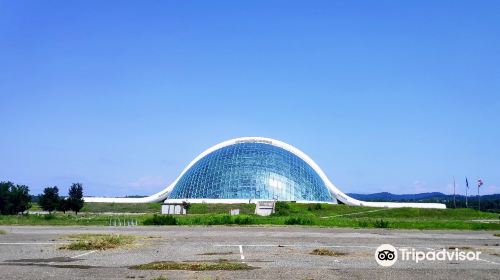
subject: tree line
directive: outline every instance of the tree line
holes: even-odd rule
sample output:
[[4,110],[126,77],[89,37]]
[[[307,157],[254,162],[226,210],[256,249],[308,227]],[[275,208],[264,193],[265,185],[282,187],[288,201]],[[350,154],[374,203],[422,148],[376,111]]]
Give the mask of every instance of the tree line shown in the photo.
[[[67,198],[59,196],[59,190],[57,186],[45,188],[42,194],[38,195],[38,203],[43,210],[49,212],[49,214],[56,210],[64,212],[71,210],[78,214],[84,204],[83,195],[83,187],[81,183],[73,183],[69,189]],[[32,197],[29,193],[29,187],[24,185],[17,185],[11,182],[0,182],[0,214],[5,215],[13,215],[24,212],[31,208],[32,204]]]

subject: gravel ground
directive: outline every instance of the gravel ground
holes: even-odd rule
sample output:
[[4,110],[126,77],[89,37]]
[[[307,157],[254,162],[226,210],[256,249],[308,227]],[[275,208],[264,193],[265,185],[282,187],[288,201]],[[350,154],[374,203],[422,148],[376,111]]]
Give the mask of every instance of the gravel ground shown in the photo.
[[[171,279],[356,279],[497,279],[500,274],[500,238],[487,231],[435,231],[364,229],[340,229],[308,227],[237,227],[233,226],[191,227],[84,227],[0,226],[7,233],[0,236],[0,279],[149,279],[160,276]],[[481,251],[480,260],[468,261],[424,261],[418,263],[398,260],[392,267],[380,267],[374,259],[375,248],[386,242],[397,247],[412,247],[426,252],[443,248],[456,247],[465,250]],[[104,251],[70,251],[57,249],[66,241],[65,236],[74,233],[119,233],[140,236],[135,246]],[[157,261],[214,261],[224,259],[239,262],[244,262],[256,269],[237,271],[133,271],[129,266]],[[316,248],[325,248],[347,254],[340,256],[317,256],[309,253]]]

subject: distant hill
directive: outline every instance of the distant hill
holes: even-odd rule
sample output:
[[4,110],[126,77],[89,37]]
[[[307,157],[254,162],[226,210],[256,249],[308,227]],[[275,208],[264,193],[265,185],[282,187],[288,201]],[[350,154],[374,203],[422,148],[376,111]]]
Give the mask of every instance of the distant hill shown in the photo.
[[[453,208],[456,204],[456,208],[465,207],[465,202],[466,200],[464,195],[455,195],[455,203],[453,195],[445,194],[439,192],[435,192],[412,194],[394,194],[386,192],[379,192],[381,193],[365,194],[348,193],[348,195],[356,199],[368,201],[409,202],[434,202],[446,204],[448,208]],[[489,195],[481,195],[481,210],[496,212],[500,212],[500,194],[493,194]],[[477,208],[478,204],[478,199],[476,195],[472,194],[467,198],[468,202],[467,206],[470,208]]]
[[441,198],[447,196],[440,192],[421,193],[417,194],[394,194],[387,192],[379,192],[381,193],[365,194],[348,193],[348,195],[354,198],[362,200],[368,200],[368,201],[372,200],[395,201],[418,200],[437,198]]
[[[406,201],[410,200],[414,201],[434,199],[453,199],[453,195],[449,195],[439,192],[435,192],[412,194],[394,194],[387,192],[379,192],[381,193],[365,194],[348,193],[348,195],[354,198],[362,200],[367,200],[369,201],[373,200],[392,201]],[[500,194],[493,194],[491,195],[482,195],[480,199],[500,199]],[[465,196],[461,195],[456,195],[456,199],[465,199]],[[474,195],[469,195],[469,199],[474,199],[478,196]]]

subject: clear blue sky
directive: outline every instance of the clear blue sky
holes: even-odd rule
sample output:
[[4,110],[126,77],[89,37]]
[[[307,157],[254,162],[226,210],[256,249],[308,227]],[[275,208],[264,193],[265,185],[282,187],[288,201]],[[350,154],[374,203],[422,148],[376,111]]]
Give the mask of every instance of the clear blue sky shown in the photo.
[[65,191],[72,182],[83,182],[86,195],[151,194],[171,183],[189,161],[205,149],[221,141],[242,136],[265,136],[288,142],[310,155],[338,187],[347,192],[369,193],[383,191],[406,193],[430,191],[452,192],[453,175],[462,193],[466,175],[473,185],[479,176],[486,182],[481,193],[500,193],[500,1],[170,1],[0,1],[0,179],[29,185],[33,193],[40,193],[43,187],[57,185]]

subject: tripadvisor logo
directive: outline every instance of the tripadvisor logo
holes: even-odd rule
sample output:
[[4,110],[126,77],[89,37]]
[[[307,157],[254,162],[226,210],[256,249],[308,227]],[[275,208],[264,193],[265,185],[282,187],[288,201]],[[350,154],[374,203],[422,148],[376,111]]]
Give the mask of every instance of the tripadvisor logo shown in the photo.
[[414,248],[401,248],[397,249],[393,246],[389,244],[382,244],[375,250],[375,259],[378,264],[382,266],[387,267],[394,265],[398,259],[398,253],[400,256],[400,261],[412,261],[416,263],[426,260],[427,261],[470,261],[479,260],[480,251],[462,251],[457,248],[451,251],[444,249],[439,250],[423,251],[417,250]]
[[396,262],[398,257],[396,248],[393,246],[389,244],[382,244],[376,249],[375,254],[375,259],[378,264],[385,267],[391,266]]

